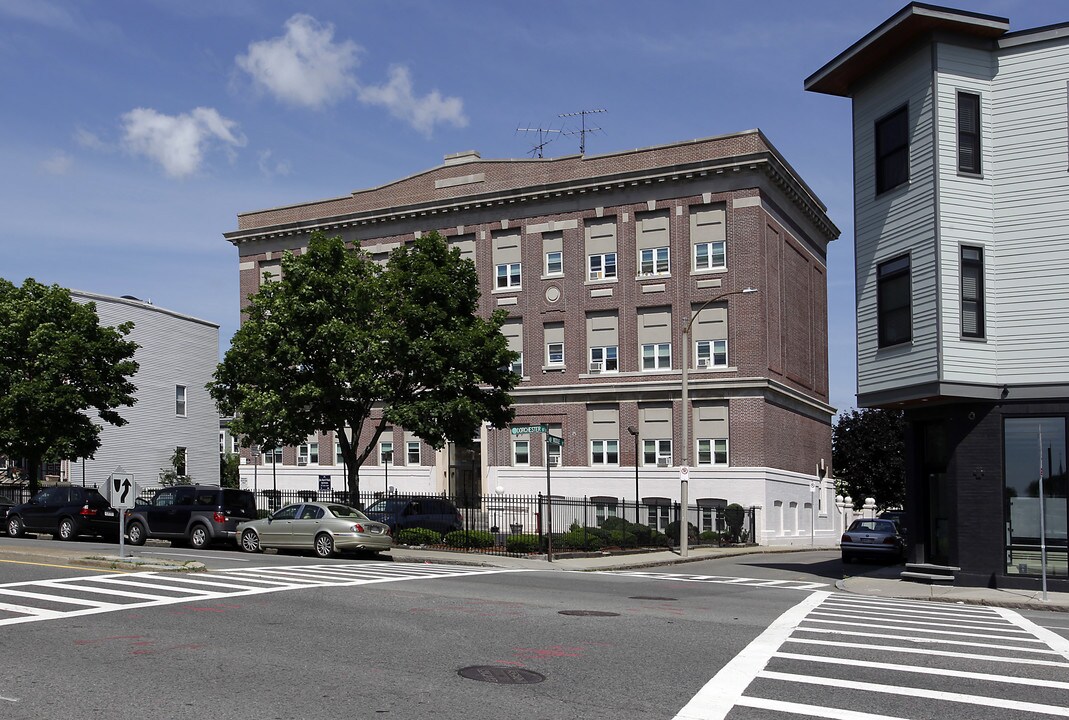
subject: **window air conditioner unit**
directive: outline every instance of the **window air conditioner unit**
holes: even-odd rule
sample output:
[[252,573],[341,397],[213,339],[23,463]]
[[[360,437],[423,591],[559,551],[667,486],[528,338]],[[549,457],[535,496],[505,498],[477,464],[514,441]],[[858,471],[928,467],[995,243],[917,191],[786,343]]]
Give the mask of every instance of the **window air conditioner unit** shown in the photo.
[[657,467],[669,467],[671,463],[671,457],[662,456],[657,458]]
[[307,459],[298,459],[297,465],[300,466],[306,466],[308,463]]
[[602,371],[603,367],[603,361],[592,361],[589,368],[590,373],[598,373]]
[[588,278],[592,281],[599,280],[603,279],[604,275],[604,271],[591,271]]
[[710,367],[711,363],[709,358],[700,358],[697,362],[697,368],[706,368]]
[[559,458],[555,456],[549,456],[548,459],[549,466],[554,467],[559,466]]

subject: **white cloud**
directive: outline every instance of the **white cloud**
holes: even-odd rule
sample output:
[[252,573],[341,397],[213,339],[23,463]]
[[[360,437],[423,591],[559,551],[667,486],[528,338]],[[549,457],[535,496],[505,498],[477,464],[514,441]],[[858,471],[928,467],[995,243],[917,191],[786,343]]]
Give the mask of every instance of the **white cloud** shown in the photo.
[[418,131],[427,136],[431,134],[435,124],[447,122],[456,127],[466,127],[468,120],[463,111],[463,101],[456,97],[443,97],[436,89],[423,97],[416,97],[413,92],[412,82],[409,70],[403,66],[392,66],[389,71],[389,80],[385,85],[360,87],[358,98],[366,104],[383,106],[389,110],[392,115],[407,122]]
[[258,163],[259,169],[262,175],[268,178],[276,176],[282,176],[289,175],[291,168],[289,161],[285,160],[274,161],[272,158],[273,152],[268,149],[260,151],[258,158]]
[[74,139],[80,146],[94,150],[102,150],[106,149],[105,144],[96,134],[82,128],[76,128],[74,135]]
[[132,153],[142,155],[158,162],[170,177],[185,177],[196,172],[203,161],[205,151],[212,145],[221,143],[226,151],[246,145],[246,138],[236,131],[237,123],[223,117],[213,108],[197,107],[189,114],[169,116],[150,108],[136,108],[123,116],[123,146]]
[[74,160],[70,155],[61,150],[56,150],[51,156],[42,162],[40,166],[42,171],[50,175],[62,176],[68,174],[73,166]]
[[352,72],[358,64],[357,56],[361,48],[350,40],[337,43],[333,41],[334,29],[332,24],[322,24],[309,15],[296,14],[285,23],[285,35],[249,44],[247,55],[239,55],[236,59],[238,66],[252,77],[253,81],[264,88],[281,101],[295,105],[318,108],[345,98],[357,88],[357,82]]

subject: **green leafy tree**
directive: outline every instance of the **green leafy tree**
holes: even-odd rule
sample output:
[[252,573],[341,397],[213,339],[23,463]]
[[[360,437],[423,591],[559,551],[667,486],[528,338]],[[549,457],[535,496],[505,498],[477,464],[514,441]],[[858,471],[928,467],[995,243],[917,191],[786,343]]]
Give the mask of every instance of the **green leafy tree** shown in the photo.
[[123,323],[114,328],[101,325],[94,305],[75,302],[68,290],[27,279],[20,287],[0,278],[0,454],[27,461],[30,492],[37,492],[42,462],[92,457],[100,445],[101,424],[93,421],[90,410],[102,421],[119,427],[127,423],[117,409],[134,404],[136,388],[130,379],[139,369],[133,357],[138,345],[127,338],[134,323]]
[[[329,238],[314,232],[304,255],[283,255],[281,279],[265,284],[251,299],[243,322],[208,388],[223,414],[234,415],[231,431],[242,437],[242,443],[267,447],[298,444],[314,431],[334,432],[348,470],[347,485],[352,499],[359,497],[359,471],[387,426],[395,424],[406,428],[437,449],[449,441],[469,442],[484,420],[503,427],[514,417],[510,392],[518,379],[509,369],[515,357],[500,329],[508,313],[497,311],[488,319],[479,318],[478,280],[474,266],[433,232],[395,250],[383,268],[362,251],[347,248],[340,238]],[[360,447],[366,428],[369,440]]]
[[221,486],[225,488],[240,488],[240,459],[238,455],[229,452],[220,455],[220,470]]
[[857,503],[868,497],[874,497],[881,508],[901,507],[905,500],[904,432],[906,423],[900,410],[864,409],[842,413],[833,428],[833,466],[841,494],[852,496]]

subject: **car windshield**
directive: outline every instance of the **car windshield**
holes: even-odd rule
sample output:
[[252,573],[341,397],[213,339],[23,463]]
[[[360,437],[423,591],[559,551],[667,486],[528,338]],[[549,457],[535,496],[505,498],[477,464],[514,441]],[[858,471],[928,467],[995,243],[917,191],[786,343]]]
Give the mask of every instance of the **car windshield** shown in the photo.
[[369,520],[363,513],[356,509],[348,506],[331,504],[326,507],[335,517],[358,520]]
[[378,513],[396,513],[402,510],[408,503],[408,499],[398,498],[389,498],[391,499],[380,500],[376,502],[367,509],[367,512]]

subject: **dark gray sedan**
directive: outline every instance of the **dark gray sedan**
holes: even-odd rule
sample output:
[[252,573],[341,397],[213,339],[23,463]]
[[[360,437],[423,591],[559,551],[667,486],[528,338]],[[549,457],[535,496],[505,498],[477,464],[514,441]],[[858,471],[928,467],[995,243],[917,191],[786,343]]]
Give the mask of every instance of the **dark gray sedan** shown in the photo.
[[862,557],[877,558],[899,562],[904,561],[906,550],[906,543],[894,521],[887,519],[858,519],[853,521],[841,538],[842,562],[847,563]]
[[394,544],[389,525],[371,520],[357,509],[336,503],[307,502],[288,505],[278,510],[268,518],[240,523],[236,528],[240,546],[245,552],[259,552],[266,548],[276,548],[312,550],[317,556],[327,558],[342,550],[363,551],[377,553],[390,549]]

